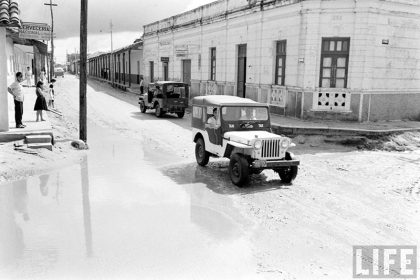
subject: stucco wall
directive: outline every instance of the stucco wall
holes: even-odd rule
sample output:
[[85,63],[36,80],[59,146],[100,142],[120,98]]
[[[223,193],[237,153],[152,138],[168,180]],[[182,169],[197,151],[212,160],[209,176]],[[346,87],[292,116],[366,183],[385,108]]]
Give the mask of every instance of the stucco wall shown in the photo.
[[[248,96],[261,102],[270,102],[275,70],[275,42],[279,40],[287,40],[285,87],[300,90],[288,93],[286,108],[277,110],[289,115],[312,117],[339,118],[355,120],[365,120],[367,115],[366,110],[366,92],[373,90],[382,90],[400,96],[406,89],[420,94],[420,1],[411,0],[387,1],[372,0],[358,1],[348,0],[320,1],[262,1],[263,9],[255,5],[256,1],[234,0],[221,0],[173,17],[144,26],[144,70],[147,81],[149,74],[149,61],[154,61],[154,79],[163,79],[162,57],[169,57],[169,79],[182,80],[182,59],[191,59],[192,95],[203,94],[236,94],[237,60],[238,44],[247,44],[246,80]],[[321,47],[323,37],[341,37],[350,38],[350,43],[347,88],[351,97],[348,101],[348,110],[340,112],[317,111],[312,105],[317,103],[313,96],[307,93],[319,91]],[[378,95],[382,102],[376,102],[380,108],[369,116],[387,119],[397,117],[398,106],[386,104],[390,102],[397,103],[394,99]],[[216,46],[216,86],[210,86],[210,50]],[[420,107],[418,102],[418,106],[405,106],[411,116],[416,115]],[[416,95],[410,95],[401,99],[412,98],[413,104],[418,101]],[[183,50],[181,56],[178,50]],[[361,100],[361,93],[365,98]]]

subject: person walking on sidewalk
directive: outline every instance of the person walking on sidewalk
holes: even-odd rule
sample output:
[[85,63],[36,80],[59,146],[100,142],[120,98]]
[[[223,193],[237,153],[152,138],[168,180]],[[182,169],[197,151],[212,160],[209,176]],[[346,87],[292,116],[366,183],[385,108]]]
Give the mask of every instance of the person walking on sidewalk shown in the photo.
[[37,113],[36,114],[36,121],[38,122],[40,118],[42,122],[46,120],[43,117],[43,110],[47,111],[48,109],[47,105],[46,100],[43,94],[43,83],[40,81],[38,81],[36,87],[36,92],[37,98],[35,104],[34,109]]
[[23,109],[24,96],[23,89],[21,83],[23,79],[23,75],[21,72],[17,72],[16,75],[16,79],[8,88],[8,92],[13,95],[14,99],[15,109],[15,118],[16,128],[23,128],[27,126],[22,123]]
[[31,87],[32,85],[31,81],[32,73],[29,66],[28,66],[25,72],[26,85],[27,87]]
[[143,76],[141,76],[140,79],[140,94],[143,95],[144,91],[144,83]]

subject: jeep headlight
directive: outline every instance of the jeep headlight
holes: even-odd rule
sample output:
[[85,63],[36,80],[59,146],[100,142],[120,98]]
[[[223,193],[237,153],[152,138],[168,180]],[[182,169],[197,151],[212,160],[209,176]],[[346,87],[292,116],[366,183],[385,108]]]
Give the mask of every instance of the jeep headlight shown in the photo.
[[257,149],[261,149],[262,145],[262,141],[260,140],[256,140],[254,143],[254,148]]
[[289,147],[290,143],[290,140],[288,139],[283,139],[280,144],[281,146],[281,148],[285,149]]

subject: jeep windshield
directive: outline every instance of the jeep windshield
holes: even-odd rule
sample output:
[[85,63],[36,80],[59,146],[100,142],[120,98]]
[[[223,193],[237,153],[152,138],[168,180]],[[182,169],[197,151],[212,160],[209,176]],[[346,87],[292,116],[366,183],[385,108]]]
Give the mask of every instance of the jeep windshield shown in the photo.
[[235,106],[229,107],[231,106],[224,106],[226,107],[222,107],[222,119],[225,121],[267,121],[269,117],[268,115],[268,111],[266,107],[255,107],[249,106],[243,107]]
[[185,98],[187,97],[187,93],[186,86],[185,84],[167,84],[166,87],[166,93],[168,98]]

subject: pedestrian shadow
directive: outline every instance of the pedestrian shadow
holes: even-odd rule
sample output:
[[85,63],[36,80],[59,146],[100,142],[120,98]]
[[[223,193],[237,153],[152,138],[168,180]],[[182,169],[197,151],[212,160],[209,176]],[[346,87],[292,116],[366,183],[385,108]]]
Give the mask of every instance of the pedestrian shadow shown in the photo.
[[250,175],[250,179],[247,184],[240,188],[232,183],[228,171],[229,161],[218,161],[216,162],[211,162],[205,167],[200,166],[195,163],[183,164],[175,166],[166,166],[161,169],[162,173],[174,181],[178,184],[193,184],[200,183],[205,185],[209,189],[217,193],[226,195],[239,194],[248,194],[271,191],[288,190],[290,185],[284,183],[279,179],[268,180],[268,177],[263,173]]

